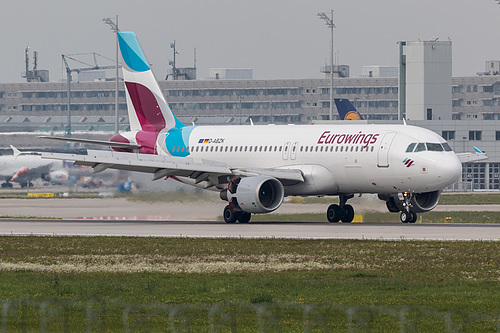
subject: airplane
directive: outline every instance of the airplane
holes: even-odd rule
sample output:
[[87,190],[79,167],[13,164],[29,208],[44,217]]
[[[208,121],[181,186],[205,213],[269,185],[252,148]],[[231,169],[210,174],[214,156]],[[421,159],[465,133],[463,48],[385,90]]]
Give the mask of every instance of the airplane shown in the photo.
[[0,179],[5,180],[1,185],[2,188],[13,188],[13,182],[19,183],[22,188],[29,186],[33,186],[32,181],[41,178],[42,180],[56,184],[60,184],[65,183],[68,179],[68,172],[62,169],[62,163],[56,163],[53,161],[45,161],[37,156],[21,156],[17,158],[12,155],[0,156]]
[[[344,123],[317,125],[261,125],[221,126],[191,126],[181,123],[172,112],[163,94],[134,33],[119,31],[118,37],[130,124],[130,131],[116,134],[107,141],[74,138],[46,137],[50,139],[97,144],[110,147],[113,151],[88,150],[87,155],[29,152],[21,152],[12,147],[16,155],[25,154],[39,155],[45,159],[60,159],[73,161],[78,165],[90,166],[96,174],[109,168],[150,173],[153,180],[172,178],[181,182],[205,189],[219,191],[221,199],[228,202],[222,211],[225,223],[249,223],[252,214],[270,213],[279,208],[285,196],[339,196],[339,204],[331,204],[326,211],[327,221],[350,223],[354,217],[354,208],[346,202],[359,193],[374,193],[385,202],[389,212],[399,212],[402,223],[415,223],[418,213],[430,211],[438,204],[441,190],[457,181],[461,174],[461,161],[442,137],[427,129],[404,124],[390,125]],[[463,162],[488,158],[482,151],[460,157]]]

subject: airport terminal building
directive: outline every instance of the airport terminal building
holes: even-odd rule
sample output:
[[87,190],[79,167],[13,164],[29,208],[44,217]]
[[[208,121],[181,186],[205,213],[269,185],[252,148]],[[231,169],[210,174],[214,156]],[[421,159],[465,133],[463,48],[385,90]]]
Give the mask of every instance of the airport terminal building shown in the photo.
[[[329,112],[329,79],[299,79],[295,80],[216,80],[160,81],[160,85],[173,110],[181,121],[188,124],[211,125],[231,125],[248,124],[250,117],[255,124],[285,123],[304,124],[327,120]],[[471,163],[464,165],[463,180],[454,186],[456,190],[484,189],[500,189],[500,75],[452,78],[452,120],[435,119],[423,120],[408,119],[408,123],[428,128],[443,136],[457,152],[472,151],[474,145],[487,152],[490,160],[480,163]],[[7,84],[0,84],[0,133],[29,131],[65,132],[67,123],[67,97],[66,84],[56,83],[25,83]],[[334,84],[334,97],[350,99],[363,117],[370,122],[379,123],[398,122],[398,78],[336,78]],[[71,84],[71,107],[72,131],[93,132],[100,138],[108,138],[115,127],[115,99],[114,82],[81,82]],[[124,90],[119,90],[119,130],[127,130],[128,122]],[[17,144],[25,148],[45,147],[54,143],[31,139],[39,143],[34,144],[23,141]],[[8,148],[9,140],[3,140],[2,149]]]
[[[348,77],[348,67],[338,72],[334,80],[334,98],[348,98],[369,123],[386,123],[401,122],[404,117],[408,123],[424,127],[434,131],[445,138],[457,153],[473,151],[474,145],[488,153],[489,160],[479,163],[470,163],[463,166],[462,180],[453,186],[453,190],[500,190],[500,83],[500,61],[486,62],[486,71],[480,75],[469,77],[451,77],[451,42],[421,41],[415,42],[400,42],[400,69],[395,71],[388,68],[367,68],[365,77],[354,78]],[[255,125],[274,124],[310,124],[329,120],[330,79],[280,79],[274,80],[232,79],[215,79],[159,81],[160,87],[177,117],[186,124],[207,125],[248,125],[251,119]],[[108,139],[115,130],[115,82],[102,80],[89,82],[71,82],[69,104],[66,82],[56,83],[48,82],[0,83],[0,136],[7,138],[1,140],[0,149],[5,151],[11,143],[23,148],[53,148],[58,143],[36,139],[36,135],[28,136],[23,132],[63,134],[67,129],[68,119],[68,104],[71,115],[71,132],[78,132],[79,137]],[[119,111],[118,120],[120,131],[128,128],[125,93],[121,82],[118,99]],[[380,73],[391,73],[386,76]]]
[[[208,123],[231,124],[248,122],[250,116],[255,124],[280,123],[310,123],[316,120],[327,120],[329,112],[329,79],[291,79],[289,80],[215,80],[159,81],[160,85],[171,107],[178,116],[190,122],[202,124]],[[67,116],[67,91],[65,83],[0,83],[0,130],[16,129],[18,125],[14,119],[21,116],[27,127],[28,120],[38,121],[37,117],[42,117],[46,124],[53,125],[46,117]],[[334,83],[334,98],[346,98],[350,100],[366,120],[398,120],[398,78],[368,77],[366,78],[335,78]],[[452,120],[500,120],[500,76],[492,75],[452,78]],[[71,113],[75,126],[83,122],[82,117],[98,117],[115,116],[115,82],[76,82],[71,84]],[[119,113],[126,118],[125,93],[122,86],[119,92]]]

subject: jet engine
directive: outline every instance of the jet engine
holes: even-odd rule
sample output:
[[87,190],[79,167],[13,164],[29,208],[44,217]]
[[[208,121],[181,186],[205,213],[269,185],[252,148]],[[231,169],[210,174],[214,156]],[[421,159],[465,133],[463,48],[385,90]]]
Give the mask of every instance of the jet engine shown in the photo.
[[231,180],[228,186],[228,189],[221,191],[220,195],[223,200],[228,200],[232,209],[236,211],[240,210],[247,213],[268,213],[273,211],[280,207],[284,197],[284,188],[280,181],[275,178],[267,176],[255,176],[253,177],[235,178]]
[[[441,191],[437,191],[420,193],[416,193],[412,195],[411,202],[411,207],[410,211],[414,213],[428,212],[436,207],[439,201]],[[404,198],[402,194],[393,194],[385,195],[379,194],[379,199],[385,201],[388,209],[391,212],[395,212],[404,211],[404,206],[405,202]]]
[[69,175],[67,174],[69,173],[64,170],[57,170],[47,173],[43,173],[41,176],[42,180],[53,183],[54,184],[60,184],[58,185],[64,184],[68,181]]

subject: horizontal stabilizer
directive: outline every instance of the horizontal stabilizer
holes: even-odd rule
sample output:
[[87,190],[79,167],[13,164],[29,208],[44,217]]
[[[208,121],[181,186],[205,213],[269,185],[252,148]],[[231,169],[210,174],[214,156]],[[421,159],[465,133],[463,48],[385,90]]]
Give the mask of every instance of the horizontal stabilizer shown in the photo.
[[137,149],[141,147],[140,145],[133,144],[127,143],[98,140],[87,139],[77,138],[55,137],[53,136],[39,136],[39,138],[40,138],[63,141],[69,142],[84,143],[98,145],[106,146],[110,147],[123,148]]

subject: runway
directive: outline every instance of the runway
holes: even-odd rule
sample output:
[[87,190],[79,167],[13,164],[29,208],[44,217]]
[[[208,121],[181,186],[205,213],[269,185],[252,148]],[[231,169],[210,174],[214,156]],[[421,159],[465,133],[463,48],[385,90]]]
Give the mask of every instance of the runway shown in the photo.
[[85,220],[0,219],[0,235],[84,236],[176,237],[215,237],[246,238],[285,238],[308,239],[355,239],[388,240],[476,240],[500,241],[500,225],[494,224],[418,224],[372,223],[333,224],[327,223],[271,223],[227,224],[223,222],[211,221],[117,221],[109,220],[105,221]]

